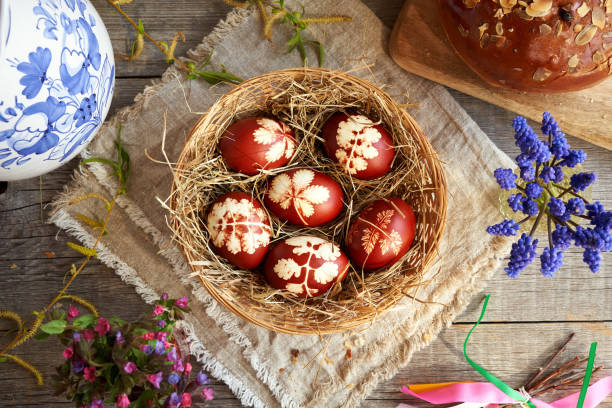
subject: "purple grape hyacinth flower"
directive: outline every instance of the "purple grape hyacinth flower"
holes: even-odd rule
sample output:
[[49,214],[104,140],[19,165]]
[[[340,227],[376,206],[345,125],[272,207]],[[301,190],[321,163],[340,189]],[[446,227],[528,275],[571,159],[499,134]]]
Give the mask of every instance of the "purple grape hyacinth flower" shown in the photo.
[[499,168],[495,170],[494,175],[496,178],[498,183],[502,189],[509,190],[516,187],[515,181],[517,177],[512,171],[511,169],[505,169]]
[[570,184],[577,193],[584,190],[593,183],[596,179],[596,175],[593,173],[580,173],[571,175]]
[[544,276],[553,277],[555,272],[562,266],[563,262],[563,252],[560,250],[554,247],[551,249],[547,247],[543,251],[540,257],[541,265],[541,272]]
[[487,232],[492,235],[509,236],[515,236],[517,231],[520,227],[520,225],[516,224],[514,220],[505,219],[501,223],[490,226],[487,228]]
[[586,248],[583,254],[583,261],[588,265],[590,269],[593,273],[597,273],[600,268],[601,257],[600,252],[590,248]]
[[528,184],[527,184],[525,188],[525,192],[527,196],[528,197],[532,199],[536,199],[540,197],[542,193],[543,189],[537,182],[532,182]]
[[561,199],[554,197],[552,197],[548,203],[550,211],[551,214],[558,217],[563,217],[566,211],[566,208],[564,203]]
[[522,270],[533,261],[536,255],[536,251],[538,240],[536,239],[533,240],[529,235],[523,233],[517,242],[513,243],[510,255],[510,260],[505,270],[508,276],[512,278],[517,278]]
[[[513,244],[508,265],[505,270],[509,277],[516,278],[525,267],[533,261],[536,255],[538,240],[532,236],[538,231],[538,226],[543,219],[548,225],[549,245],[540,252],[541,270],[542,275],[553,277],[563,263],[563,251],[568,250],[572,243],[584,250],[583,260],[594,273],[600,268],[601,252],[612,252],[612,212],[606,211],[600,202],[589,203],[580,193],[593,184],[597,178],[593,172],[577,172],[566,175],[567,168],[573,168],[585,161],[587,156],[585,152],[579,149],[571,150],[565,135],[552,115],[546,111],[542,116],[541,130],[546,140],[540,140],[525,118],[518,116],[513,121],[515,143],[521,152],[516,158],[518,170],[499,168],[494,171],[495,179],[502,189],[510,191],[507,201],[508,206],[514,213],[521,212],[527,216],[519,221],[507,218],[498,224],[490,225],[486,231],[492,235],[515,236],[525,221],[530,229],[529,235],[523,233],[518,240]],[[586,219],[590,222],[590,226],[579,225]]]
[[515,212],[516,212],[522,209],[523,207],[522,201],[524,196],[523,195],[519,193],[520,194],[514,194],[510,195],[507,201],[510,208]]

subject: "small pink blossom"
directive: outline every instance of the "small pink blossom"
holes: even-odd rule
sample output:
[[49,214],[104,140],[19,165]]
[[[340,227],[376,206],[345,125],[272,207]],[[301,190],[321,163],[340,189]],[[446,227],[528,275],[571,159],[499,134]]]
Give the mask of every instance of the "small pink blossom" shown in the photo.
[[180,307],[183,308],[185,308],[187,305],[188,301],[188,297],[184,296],[186,297],[179,298],[181,299],[176,300],[175,304]]
[[154,339],[155,337],[155,333],[153,332],[149,332],[143,335],[142,334],[143,339],[149,341]]
[[184,373],[185,375],[189,375],[191,373],[192,369],[192,365],[190,363],[186,363],[184,369]]
[[181,397],[181,406],[184,407],[191,407],[192,401],[192,399],[191,394],[187,393],[183,393]]
[[201,393],[204,398],[208,401],[213,400],[214,396],[214,393],[212,388],[208,388],[206,387],[202,389]]
[[117,397],[116,407],[119,408],[125,408],[129,406],[130,405],[130,401],[127,395],[124,393]]
[[62,354],[64,358],[68,359],[72,357],[74,355],[74,351],[73,347],[69,347],[65,349],[64,349]]
[[124,365],[124,371],[129,374],[130,374],[137,370],[137,367],[135,363],[130,361]]
[[159,340],[163,342],[166,342],[168,333],[167,332],[159,331],[161,332],[157,332],[156,335],[157,340]]
[[76,317],[80,314],[80,311],[71,304],[70,304],[68,313],[67,315],[68,319],[72,319]]
[[161,371],[155,374],[151,374],[147,375],[147,380],[157,389],[161,388],[160,387],[160,383],[162,379],[162,373]]
[[164,312],[164,308],[160,305],[156,305],[153,311],[153,315],[156,316],[158,316]]
[[85,340],[90,341],[94,339],[95,337],[95,335],[93,331],[89,329],[87,329],[82,331],[82,335]]
[[84,379],[91,382],[94,382],[96,378],[96,367],[94,366],[89,366],[84,368]]
[[109,321],[103,318],[101,316],[98,320],[98,324],[94,327],[94,331],[96,331],[97,332],[99,337],[103,337],[110,330],[110,326]]

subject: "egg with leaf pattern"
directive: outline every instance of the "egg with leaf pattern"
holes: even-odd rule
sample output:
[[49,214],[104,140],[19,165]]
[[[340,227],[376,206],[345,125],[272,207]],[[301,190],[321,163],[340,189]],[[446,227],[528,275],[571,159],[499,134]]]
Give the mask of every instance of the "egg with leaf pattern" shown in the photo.
[[391,136],[381,124],[373,122],[370,118],[360,114],[350,114],[339,112],[330,117],[325,123],[322,129],[322,136],[324,140],[324,147],[327,155],[341,166],[346,173],[358,179],[370,180],[378,178],[386,174],[390,171],[394,155],[394,146]]
[[233,170],[249,175],[257,175],[261,169],[274,169],[286,165],[294,155],[296,147],[296,142],[293,131],[288,125],[281,121],[266,117],[248,117],[235,122],[226,129],[221,138],[219,148],[223,159],[227,166]]
[[218,197],[211,206],[207,215],[206,224],[211,243],[217,253],[237,267],[248,269],[254,268],[262,262],[269,248],[271,233],[271,229],[268,215],[259,202],[248,194],[241,192],[232,192]]
[[366,270],[372,270],[394,264],[407,252],[413,241],[415,233],[415,217],[411,206],[403,200],[397,197],[391,197],[383,199],[376,200],[361,210],[349,228],[347,240],[347,250],[351,260],[356,267]]
[[326,174],[306,168],[288,170],[276,176],[269,182],[264,198],[264,202],[267,208],[281,219],[287,221],[292,224],[311,227],[322,225],[332,220],[341,212],[343,205],[343,193],[341,188],[335,180]]
[[337,283],[341,282],[346,276],[349,266],[348,258],[336,244],[315,236],[304,235],[287,238],[272,248],[267,256],[264,266],[265,276],[270,285],[277,289],[281,289],[300,297],[310,297],[320,295],[328,291]]

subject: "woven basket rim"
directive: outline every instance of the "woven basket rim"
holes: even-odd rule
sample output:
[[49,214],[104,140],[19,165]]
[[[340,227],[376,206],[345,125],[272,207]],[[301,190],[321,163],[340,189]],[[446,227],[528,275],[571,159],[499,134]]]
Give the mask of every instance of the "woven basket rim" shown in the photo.
[[[423,153],[421,156],[431,170],[429,174],[432,188],[437,194],[437,205],[438,223],[435,230],[433,242],[428,248],[425,258],[421,264],[421,270],[428,270],[436,258],[445,227],[447,206],[447,191],[446,180],[441,161],[421,128],[409,113],[399,107],[400,119],[409,124],[412,131],[412,135]],[[339,77],[361,85],[387,97],[392,105],[400,106],[385,92],[368,81],[343,72],[324,68],[301,67],[270,72],[253,77],[236,86],[217,100],[199,119],[190,131],[175,167],[179,170],[189,154],[190,146],[198,130],[210,120],[209,114],[220,106],[224,106],[226,100],[238,94],[255,83],[267,80],[272,81],[281,75],[290,75],[294,77],[306,76],[312,74],[330,78]],[[286,323],[281,325],[253,315],[242,304],[231,301],[211,282],[204,277],[198,274],[200,282],[213,298],[233,313],[254,324],[273,331],[286,334],[317,335],[329,334],[354,329],[373,321],[378,315],[357,318],[342,324],[324,326],[314,325],[307,328]],[[174,240],[193,272],[198,273],[192,264],[193,256],[175,236]],[[174,209],[176,205],[176,178],[173,177],[169,206]],[[399,297],[386,305],[385,311],[392,307],[404,297]],[[177,221],[172,219],[172,224],[176,225]]]

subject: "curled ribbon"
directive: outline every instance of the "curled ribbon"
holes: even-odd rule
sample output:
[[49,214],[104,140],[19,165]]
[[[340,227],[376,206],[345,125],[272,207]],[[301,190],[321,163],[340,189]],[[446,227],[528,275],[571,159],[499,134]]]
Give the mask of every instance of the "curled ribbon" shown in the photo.
[[472,333],[480,323],[484,316],[490,295],[487,295],[484,302],[481,315],[466,337],[463,348],[464,356],[470,365],[489,382],[458,382],[412,385],[402,387],[402,392],[433,404],[443,404],[461,402],[461,408],[476,408],[490,405],[519,403],[530,408],[593,408],[600,404],[606,397],[612,393],[612,376],[605,377],[589,387],[596,351],[597,343],[592,343],[585,375],[582,386],[581,391],[551,403],[546,402],[531,397],[525,392],[518,392],[469,358],[467,354],[467,344]]

